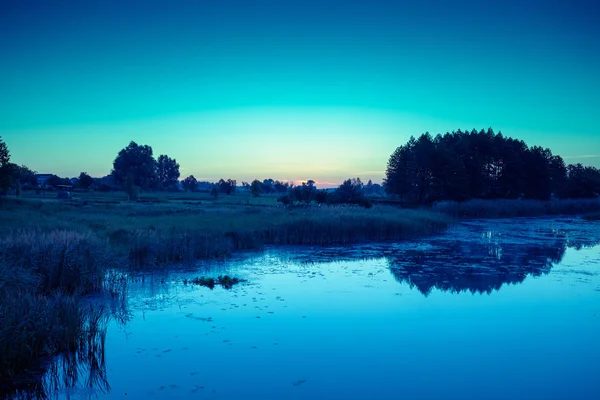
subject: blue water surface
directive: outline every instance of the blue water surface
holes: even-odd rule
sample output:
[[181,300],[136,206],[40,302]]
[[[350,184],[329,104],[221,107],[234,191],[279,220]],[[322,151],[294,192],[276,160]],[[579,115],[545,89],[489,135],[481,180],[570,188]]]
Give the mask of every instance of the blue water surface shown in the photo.
[[[509,219],[465,222],[438,236],[412,242],[331,248],[273,248],[225,262],[199,264],[196,269],[145,276],[129,283],[125,302],[117,306],[108,329],[100,375],[90,378],[84,365],[76,384],[55,386],[51,391],[56,398],[142,399],[146,398],[167,399],[599,399],[600,393],[600,223],[572,219]],[[197,276],[216,276],[225,273],[248,280],[228,290],[184,284],[184,280]]]

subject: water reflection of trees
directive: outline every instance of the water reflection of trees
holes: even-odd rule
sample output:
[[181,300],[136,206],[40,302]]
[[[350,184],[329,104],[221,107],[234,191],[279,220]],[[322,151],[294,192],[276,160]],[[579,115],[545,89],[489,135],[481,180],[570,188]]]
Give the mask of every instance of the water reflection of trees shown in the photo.
[[474,293],[490,293],[494,290],[498,290],[505,284],[514,284],[523,282],[528,275],[537,276],[549,273],[554,264],[561,262],[566,250],[566,240],[560,239],[537,245],[527,245],[488,243],[471,243],[457,242],[420,250],[407,250],[388,257],[391,272],[398,282],[407,283],[425,295],[429,294],[434,288],[455,293],[466,291]]

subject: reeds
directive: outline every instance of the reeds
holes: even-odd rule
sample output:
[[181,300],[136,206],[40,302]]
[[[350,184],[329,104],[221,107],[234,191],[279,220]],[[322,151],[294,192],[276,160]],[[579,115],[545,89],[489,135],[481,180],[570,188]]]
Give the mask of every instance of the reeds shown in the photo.
[[84,306],[80,295],[102,289],[106,270],[109,264],[105,245],[91,234],[60,230],[48,232],[34,230],[17,232],[0,239],[0,384],[10,382],[22,371],[45,357],[55,356],[60,353],[75,351],[83,345],[89,345],[91,336],[97,335],[102,326],[104,312],[92,307]]
[[276,209],[266,210],[254,209],[249,213],[218,211],[221,221],[216,221],[214,226],[193,227],[188,220],[183,226],[163,230],[155,228],[126,231],[121,230],[113,232],[111,237],[114,244],[126,250],[131,265],[138,268],[176,263],[186,263],[201,259],[223,258],[236,251],[260,249],[265,245],[330,245],[349,244],[370,241],[384,241],[408,239],[439,232],[445,229],[450,221],[448,217],[438,213],[381,206],[366,209],[355,206],[323,206],[298,209]]
[[61,230],[46,232],[38,230],[18,231],[0,239],[0,258],[6,265],[18,268],[27,272],[37,279],[38,286],[36,290],[42,293],[47,293],[56,290],[66,293],[86,293],[100,290],[110,256],[106,244],[90,233],[82,233],[73,231]]

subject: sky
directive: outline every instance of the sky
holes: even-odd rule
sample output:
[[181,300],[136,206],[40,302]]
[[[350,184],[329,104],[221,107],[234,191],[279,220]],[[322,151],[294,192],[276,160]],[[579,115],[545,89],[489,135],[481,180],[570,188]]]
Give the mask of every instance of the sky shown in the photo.
[[413,135],[489,127],[530,144],[548,147],[569,162],[600,166],[600,4],[595,1],[451,1],[205,0],[201,1],[107,0],[50,1],[4,0],[0,2],[0,135],[10,149],[13,162],[26,165],[39,172],[76,177],[82,170],[98,177],[109,173],[118,151],[131,141],[152,146],[155,156],[166,154],[180,162],[182,177],[192,174],[200,180],[269,178],[291,180],[312,179],[323,186],[334,185],[351,176],[381,182],[390,154]]

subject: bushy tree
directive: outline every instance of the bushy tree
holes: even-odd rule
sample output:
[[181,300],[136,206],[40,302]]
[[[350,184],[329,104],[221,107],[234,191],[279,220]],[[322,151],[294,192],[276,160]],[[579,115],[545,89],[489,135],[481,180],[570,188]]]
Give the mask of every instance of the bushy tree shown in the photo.
[[135,177],[134,172],[129,171],[126,176],[123,183],[123,188],[127,194],[130,201],[136,201],[139,197],[140,191],[141,193],[141,189],[135,182]]
[[255,179],[251,184],[250,186],[250,190],[253,196],[256,197],[260,196],[260,195],[262,191],[262,184],[259,180]]
[[569,165],[568,168],[567,178],[564,187],[563,197],[576,198],[592,198],[600,196],[600,170],[594,167],[588,166],[584,166],[580,164],[573,165]]
[[21,185],[26,186],[33,187],[37,185],[36,172],[24,165],[19,166],[15,166],[14,169],[16,173],[15,175],[15,179],[18,180]]
[[153,152],[151,147],[147,145],[139,145],[133,141],[128,146],[119,152],[113,163],[113,169],[111,173],[118,184],[124,185],[126,178],[130,180],[133,179],[133,185],[145,189],[150,188],[152,183],[156,181],[156,162],[153,157]]
[[236,188],[237,183],[236,180],[232,179],[226,179],[228,180],[220,179],[218,183],[219,189],[221,192],[227,194],[225,195],[230,195],[234,193]]
[[53,188],[56,188],[57,186],[64,185],[70,185],[70,180],[67,178],[62,178],[56,175],[52,175],[48,178],[47,183],[47,185]]
[[2,168],[7,165],[10,161],[10,153],[6,144],[2,139],[1,135],[0,138],[0,168]]
[[288,182],[284,182],[277,180],[273,183],[273,187],[276,193],[286,193],[288,190],[290,186]]
[[10,163],[10,153],[6,144],[0,136],[0,194],[7,194],[8,190],[12,184],[13,180],[14,169],[13,164]]
[[166,155],[159,155],[156,165],[156,171],[157,187],[162,190],[174,188],[176,185],[180,176],[179,168],[180,166],[175,159],[171,158]]
[[327,204],[328,202],[328,194],[326,190],[317,190],[314,197],[315,202],[319,204]]
[[351,203],[355,199],[363,197],[363,184],[360,178],[352,178],[344,181],[337,189],[335,193],[339,201],[343,203]]
[[89,189],[94,183],[94,178],[93,178],[86,172],[81,172],[78,179],[78,185],[85,190]]
[[212,196],[216,199],[218,198],[220,192],[220,188],[218,184],[214,184],[211,188],[210,192]]
[[182,184],[185,190],[193,192],[195,191],[197,186],[197,182],[196,178],[192,175],[189,176],[183,180]]

